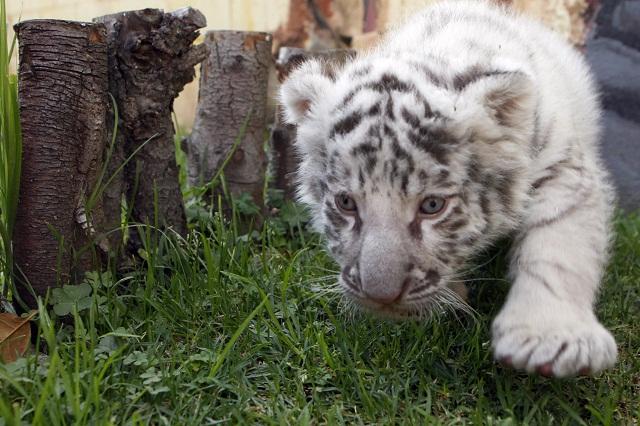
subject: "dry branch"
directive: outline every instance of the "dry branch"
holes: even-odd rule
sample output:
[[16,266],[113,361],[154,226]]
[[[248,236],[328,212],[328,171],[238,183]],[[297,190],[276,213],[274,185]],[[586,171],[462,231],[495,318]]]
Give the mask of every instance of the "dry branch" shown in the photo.
[[[102,164],[102,158],[106,137],[106,110],[108,103],[107,48],[105,27],[101,24],[51,20],[34,20],[21,23],[15,26],[19,42],[19,97],[23,144],[23,160],[19,203],[14,233],[15,259],[18,270],[18,282],[28,281],[37,295],[44,295],[49,288],[76,279],[75,275],[90,268],[92,263],[89,251],[84,250],[89,242],[87,234],[92,225],[85,220],[83,212]],[[36,307],[35,300],[25,286],[19,286],[19,297],[31,307]],[[93,217],[100,217],[100,202],[92,209]]]

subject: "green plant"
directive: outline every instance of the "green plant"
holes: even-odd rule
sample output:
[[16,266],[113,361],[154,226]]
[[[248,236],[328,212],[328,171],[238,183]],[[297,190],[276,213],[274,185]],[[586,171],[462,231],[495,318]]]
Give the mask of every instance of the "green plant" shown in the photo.
[[17,80],[16,75],[9,75],[9,64],[16,42],[15,36],[9,44],[7,30],[5,0],[0,0],[0,7],[0,272],[1,277],[4,281],[4,285],[11,282],[13,275],[13,257],[11,239],[16,218],[22,159],[21,128],[19,118]]

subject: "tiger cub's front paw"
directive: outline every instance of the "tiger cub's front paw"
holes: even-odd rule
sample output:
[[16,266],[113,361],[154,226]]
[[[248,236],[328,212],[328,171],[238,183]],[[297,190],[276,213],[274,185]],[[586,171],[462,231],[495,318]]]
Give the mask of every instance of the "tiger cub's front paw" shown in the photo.
[[542,308],[538,314],[525,314],[533,308],[529,306],[520,309],[509,305],[494,320],[492,331],[492,344],[495,360],[516,369],[551,377],[564,377],[597,373],[614,365],[617,357],[617,348],[612,334],[604,328],[591,313],[577,313],[568,305],[565,310],[560,306],[550,311],[548,306]]

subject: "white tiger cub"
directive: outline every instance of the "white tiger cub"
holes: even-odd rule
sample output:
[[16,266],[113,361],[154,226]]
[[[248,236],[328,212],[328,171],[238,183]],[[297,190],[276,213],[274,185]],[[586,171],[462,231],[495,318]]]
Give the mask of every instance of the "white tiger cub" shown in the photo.
[[594,316],[593,305],[607,258],[613,195],[598,153],[600,107],[591,77],[583,58],[561,38],[535,22],[486,2],[441,2],[412,17],[403,27],[391,32],[380,45],[337,70],[317,61],[304,62],[282,86],[280,95],[286,120],[297,125],[297,146],[302,160],[299,171],[299,196],[311,208],[315,227],[325,235],[331,252],[341,266],[340,285],[347,296],[377,314],[394,317],[420,317],[434,305],[449,300],[463,264],[504,234],[515,235],[510,268],[513,287],[492,328],[493,348],[496,359],[515,368],[559,377],[598,372],[615,364],[617,351],[614,339]]

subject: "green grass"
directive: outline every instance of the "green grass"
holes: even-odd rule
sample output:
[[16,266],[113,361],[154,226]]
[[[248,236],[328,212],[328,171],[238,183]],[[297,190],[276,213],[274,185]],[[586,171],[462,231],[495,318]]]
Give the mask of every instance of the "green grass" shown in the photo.
[[640,416],[640,216],[619,217],[616,225],[617,239],[597,313],[619,342],[620,358],[616,368],[596,378],[554,380],[523,375],[499,367],[490,359],[489,324],[505,296],[509,285],[503,280],[504,266],[502,252],[477,273],[486,280],[473,282],[470,302],[479,311],[476,319],[448,314],[430,323],[391,323],[360,315],[346,314],[331,287],[336,268],[314,236],[300,232],[293,213],[269,220],[260,235],[242,236],[202,208],[186,241],[171,235],[161,238],[157,247],[147,247],[144,261],[132,272],[115,280],[110,273],[92,274],[81,288],[54,299],[56,312],[74,311],[75,329],[57,319],[51,305],[42,308],[38,325],[41,353],[0,368],[0,424],[211,424],[217,422],[279,424],[603,424],[634,424]]
[[17,208],[22,153],[21,140],[21,131],[18,112],[17,91],[17,76],[9,74],[9,64],[15,45],[15,36],[9,44],[7,34],[5,1],[1,0],[0,5],[0,294],[4,294],[7,289],[13,275],[13,260],[11,243]]

